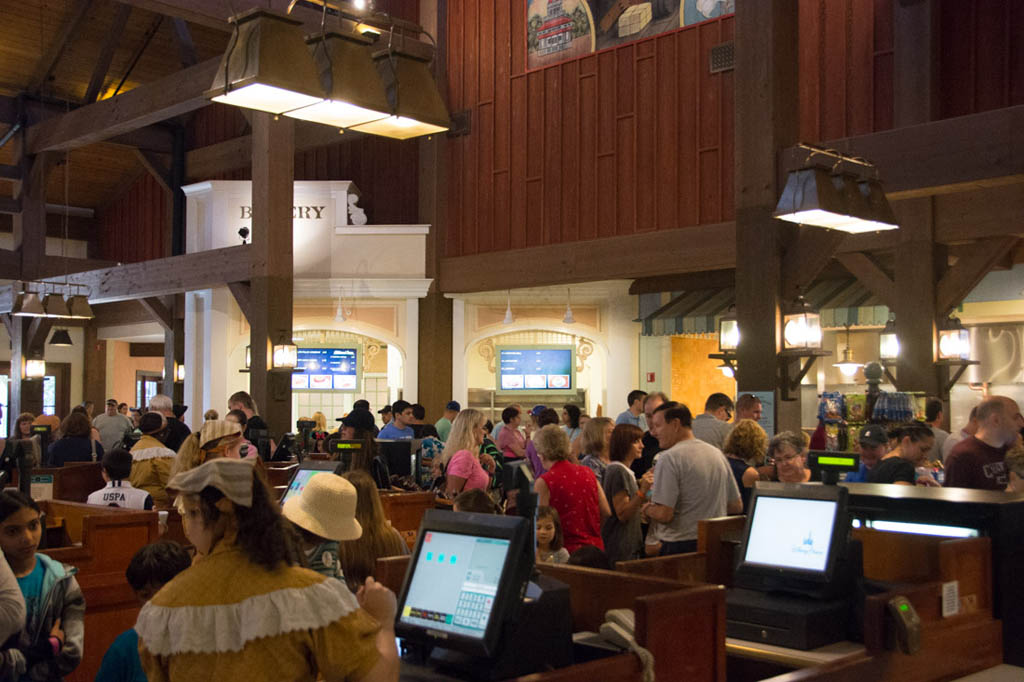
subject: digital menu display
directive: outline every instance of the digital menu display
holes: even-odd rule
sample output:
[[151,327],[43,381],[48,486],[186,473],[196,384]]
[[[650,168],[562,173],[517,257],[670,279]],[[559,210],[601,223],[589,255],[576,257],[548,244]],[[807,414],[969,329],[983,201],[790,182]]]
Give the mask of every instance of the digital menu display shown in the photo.
[[574,389],[574,352],[571,346],[563,347],[511,347],[497,348],[498,362],[498,390],[512,392],[547,393],[571,393]]
[[322,390],[357,391],[361,374],[359,365],[360,357],[359,348],[297,348],[297,368],[304,372],[292,374],[292,390]]

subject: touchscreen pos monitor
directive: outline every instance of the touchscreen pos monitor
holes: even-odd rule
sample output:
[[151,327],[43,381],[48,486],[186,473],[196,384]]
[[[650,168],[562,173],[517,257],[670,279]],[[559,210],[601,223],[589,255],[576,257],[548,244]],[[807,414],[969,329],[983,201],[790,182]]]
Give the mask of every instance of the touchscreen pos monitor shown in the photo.
[[845,556],[850,525],[847,513],[848,490],[842,486],[797,484],[780,484],[768,486],[759,485],[754,489],[735,575],[737,586],[762,591],[780,591],[805,594],[816,594],[833,582],[840,562]]
[[399,596],[396,620],[396,634],[410,641],[481,657],[495,656],[503,637],[502,631],[518,614],[533,565],[533,550],[528,545],[530,521],[520,517],[427,510],[420,528],[419,537]]
[[338,462],[322,460],[304,460],[293,473],[286,489],[280,500],[282,507],[289,498],[300,495],[311,479],[317,475],[329,473],[334,474],[339,467]]

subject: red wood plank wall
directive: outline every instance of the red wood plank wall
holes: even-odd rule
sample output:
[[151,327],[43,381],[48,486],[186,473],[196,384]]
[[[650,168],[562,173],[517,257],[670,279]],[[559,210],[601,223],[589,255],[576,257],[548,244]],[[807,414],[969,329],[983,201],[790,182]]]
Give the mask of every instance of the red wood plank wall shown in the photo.
[[451,111],[471,110],[472,132],[450,143],[449,212],[446,253],[452,256],[579,241],[732,219],[733,150],[732,73],[709,74],[709,48],[733,38],[732,16],[529,72],[525,71],[525,1],[448,0],[448,101]]
[[120,197],[98,213],[97,225],[98,237],[98,255],[100,259],[129,263],[159,258],[165,254],[164,238],[169,218],[167,193],[160,184],[147,173],[141,177]]

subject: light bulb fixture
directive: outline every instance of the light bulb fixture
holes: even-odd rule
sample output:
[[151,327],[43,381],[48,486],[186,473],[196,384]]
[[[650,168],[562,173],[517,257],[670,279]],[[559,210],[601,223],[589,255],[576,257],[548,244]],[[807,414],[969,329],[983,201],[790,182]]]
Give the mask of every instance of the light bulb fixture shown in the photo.
[[899,355],[899,341],[896,332],[895,317],[891,313],[885,326],[879,337],[879,357],[882,362],[895,361]]
[[321,86],[326,98],[316,103],[286,113],[287,116],[341,128],[346,128],[386,118],[390,115],[390,107],[369,49],[370,40],[360,35],[331,32],[324,35],[309,36],[307,41],[319,73]]
[[735,379],[735,371],[733,366],[724,362],[716,367],[726,378]]
[[186,374],[185,370],[185,366],[182,364],[174,363],[175,382],[179,383],[184,382]]
[[502,324],[506,325],[510,325],[515,322],[515,318],[512,311],[511,306],[510,289],[507,295],[507,306]]
[[79,295],[70,297],[68,301],[68,306],[71,319],[92,319],[94,314],[86,296]]
[[286,369],[293,370],[297,365],[297,347],[293,344],[275,344],[273,347],[272,360],[272,369]]
[[235,30],[223,57],[212,84],[205,96],[215,102],[280,114],[318,103],[325,97],[304,38],[302,22],[287,16],[262,8],[254,8],[229,19]]
[[820,323],[820,316],[800,297],[797,301],[791,313],[784,315],[783,341],[785,350],[812,349],[821,349],[822,335]]
[[565,313],[562,322],[568,325],[575,324],[575,319],[571,307],[571,289],[567,288],[567,305]]
[[841,361],[833,364],[833,366],[840,370],[841,374],[846,377],[852,378],[863,365],[855,361],[853,355],[853,351],[850,345],[850,325],[846,325],[846,346],[843,351]]
[[337,306],[335,313],[335,321],[341,323],[346,322],[347,318],[344,311],[341,299],[339,298]]
[[352,0],[353,6],[356,10],[362,11],[366,10],[367,6],[366,0]]
[[43,303],[47,317],[60,318],[66,319],[71,317],[70,311],[63,295],[52,293],[46,296]]
[[969,360],[971,349],[969,334],[968,330],[963,327],[959,319],[954,317],[948,320],[946,328],[939,331],[939,358],[943,360]]
[[73,346],[72,340],[67,329],[55,329],[48,344],[54,347],[69,347]]
[[719,351],[723,353],[734,352],[738,349],[738,345],[740,340],[740,330],[734,310],[731,310],[719,318]]
[[245,351],[245,369],[247,370],[251,369],[251,346],[247,344]]
[[[430,62],[390,44],[372,55],[389,104],[388,117],[351,127],[353,130],[398,139],[406,139],[443,132],[451,127],[449,115],[437,85],[430,70]],[[392,30],[391,39],[395,36]]]
[[42,301],[37,293],[30,292],[26,292],[22,294],[19,294],[12,309],[12,315],[26,317],[46,317],[46,311]]
[[45,360],[36,358],[38,359],[26,359],[24,365],[23,379],[41,379],[45,376],[46,370]]
[[830,157],[835,161],[832,170],[820,167],[806,167],[790,171],[773,215],[780,220],[854,233],[889,230],[898,228],[894,215],[877,178],[868,179],[834,171],[842,163],[852,163],[871,173],[877,172],[874,166],[866,161],[808,145],[799,146],[809,151],[808,161],[815,155]]

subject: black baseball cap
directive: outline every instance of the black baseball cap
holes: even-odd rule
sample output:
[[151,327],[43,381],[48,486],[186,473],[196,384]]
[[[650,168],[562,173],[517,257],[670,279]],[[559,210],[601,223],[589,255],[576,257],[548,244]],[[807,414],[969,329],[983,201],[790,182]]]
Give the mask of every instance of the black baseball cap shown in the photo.
[[378,409],[378,414],[388,414],[392,412],[392,406],[390,405],[386,405],[379,410]]
[[859,437],[859,442],[864,445],[876,446],[888,444],[888,435],[884,427],[878,424],[867,424],[861,431]]
[[360,409],[354,409],[345,416],[337,420],[341,422],[343,426],[346,426],[367,431],[372,431],[375,425],[374,419],[368,410]]

